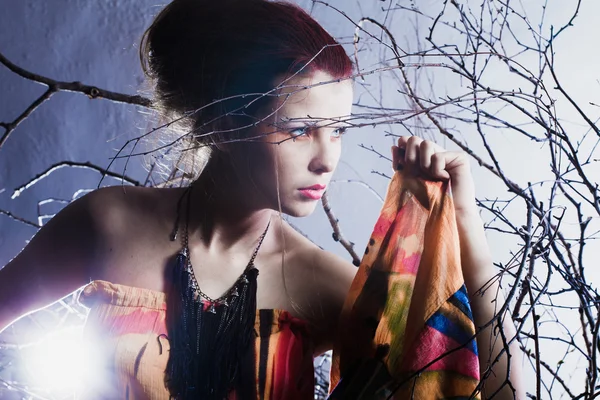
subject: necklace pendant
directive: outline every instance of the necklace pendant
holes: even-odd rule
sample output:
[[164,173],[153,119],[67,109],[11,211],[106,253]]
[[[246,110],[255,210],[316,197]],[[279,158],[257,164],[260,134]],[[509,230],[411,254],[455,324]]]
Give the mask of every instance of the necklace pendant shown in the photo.
[[216,311],[215,306],[213,302],[211,302],[209,307],[208,312],[213,313],[211,314],[216,314]]
[[221,305],[223,305],[225,307],[229,307],[229,302],[228,304],[227,299],[223,299],[223,302],[222,300]]

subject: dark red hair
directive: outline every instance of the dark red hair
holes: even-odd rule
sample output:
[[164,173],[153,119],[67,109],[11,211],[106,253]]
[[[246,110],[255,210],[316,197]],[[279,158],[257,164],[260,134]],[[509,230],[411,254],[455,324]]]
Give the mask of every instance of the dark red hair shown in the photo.
[[[140,57],[145,74],[154,81],[154,99],[156,108],[173,117],[181,116],[217,100],[243,94],[265,93],[275,88],[277,76],[299,72],[303,75],[319,70],[329,74],[335,79],[346,78],[352,75],[353,64],[343,48],[324,28],[299,6],[287,2],[258,0],[174,0],[161,11],[143,36],[140,48]],[[224,118],[220,117],[249,103],[253,95],[221,102],[194,115],[192,127],[197,131],[218,131],[232,126],[224,125],[234,121],[238,124],[247,124],[270,98],[264,98],[243,109],[245,117]],[[207,126],[206,121],[217,120]]]

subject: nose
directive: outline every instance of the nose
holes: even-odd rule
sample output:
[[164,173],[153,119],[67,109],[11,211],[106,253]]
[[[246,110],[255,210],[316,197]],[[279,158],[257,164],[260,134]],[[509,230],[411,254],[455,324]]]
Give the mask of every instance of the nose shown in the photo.
[[337,165],[341,151],[341,145],[339,141],[331,140],[329,131],[325,129],[320,129],[319,135],[314,135],[315,140],[312,141],[312,156],[309,166],[309,171],[320,174],[329,173],[334,171]]

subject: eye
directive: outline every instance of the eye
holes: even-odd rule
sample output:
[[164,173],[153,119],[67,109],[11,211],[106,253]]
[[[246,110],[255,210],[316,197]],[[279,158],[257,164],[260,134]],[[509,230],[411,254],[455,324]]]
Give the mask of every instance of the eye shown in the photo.
[[[296,128],[289,130],[289,132],[294,138],[297,137],[303,136],[308,134],[310,129],[309,127],[298,127],[300,128]],[[339,138],[345,133],[347,128],[343,127],[342,127],[335,129],[332,134],[335,138]]]
[[335,133],[333,134],[337,133],[336,138],[340,138],[346,131],[347,128],[343,127],[339,128],[338,128],[332,132]]
[[295,128],[290,130],[289,133],[293,135],[292,136],[296,137],[305,135],[307,133],[308,129],[307,127],[298,127],[300,128]]

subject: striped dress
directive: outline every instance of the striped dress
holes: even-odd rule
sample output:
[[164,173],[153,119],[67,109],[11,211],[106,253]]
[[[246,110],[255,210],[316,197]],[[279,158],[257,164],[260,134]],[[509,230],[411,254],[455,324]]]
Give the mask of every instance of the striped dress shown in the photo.
[[[161,292],[102,281],[93,281],[84,288],[79,297],[79,302],[90,309],[84,330],[84,338],[94,349],[89,361],[95,364],[94,375],[85,386],[85,391],[77,396],[81,399],[169,400],[169,393],[164,384],[165,373],[169,352],[169,342],[165,336],[167,332],[165,323],[166,295]],[[293,316],[285,310],[273,309],[258,309],[255,324],[255,354],[256,398],[278,400],[308,400],[314,397],[313,344],[311,340],[307,322]],[[235,400],[235,394],[231,395],[230,400]]]

